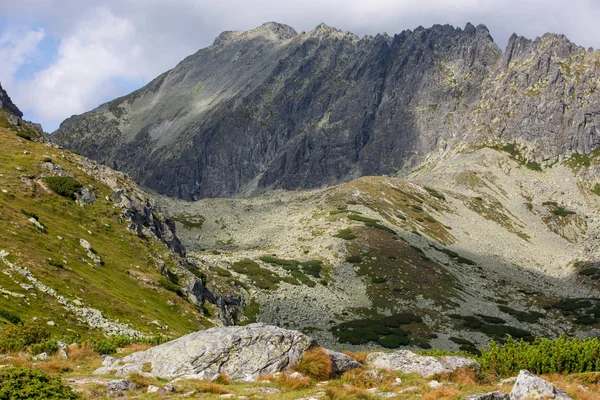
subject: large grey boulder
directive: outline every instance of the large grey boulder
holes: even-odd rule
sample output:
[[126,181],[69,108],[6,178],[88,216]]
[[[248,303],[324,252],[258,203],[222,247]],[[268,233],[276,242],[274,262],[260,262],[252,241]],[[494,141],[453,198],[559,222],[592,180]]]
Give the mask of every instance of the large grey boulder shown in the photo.
[[365,362],[372,367],[404,372],[405,373],[417,373],[424,377],[430,377],[442,373],[450,373],[462,367],[468,367],[477,371],[482,370],[480,366],[475,360],[464,357],[454,357],[438,358],[430,356],[421,356],[409,350],[399,350],[391,353],[375,352],[368,355]]
[[299,332],[258,323],[252,325],[213,328],[192,333],[172,341],[141,352],[135,353],[121,359],[106,358],[103,367],[97,369],[94,374],[113,374],[123,376],[132,373],[143,373],[148,372],[155,377],[170,379],[180,377],[206,379],[223,372],[227,373],[232,380],[255,380],[260,374],[272,374],[283,370],[299,361],[306,350],[317,344],[313,339]]
[[567,393],[553,385],[553,384],[533,374],[526,370],[521,370],[510,394],[510,400],[541,400],[545,399],[566,400],[571,400]]

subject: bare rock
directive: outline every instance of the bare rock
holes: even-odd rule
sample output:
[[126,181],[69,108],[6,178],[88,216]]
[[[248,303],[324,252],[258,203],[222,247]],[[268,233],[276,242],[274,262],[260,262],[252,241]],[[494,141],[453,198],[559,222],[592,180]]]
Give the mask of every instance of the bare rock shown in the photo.
[[447,361],[443,358],[438,358],[430,356],[421,356],[408,350],[399,350],[392,353],[375,352],[368,355],[366,361],[367,365],[377,368],[387,369],[407,373],[417,373],[424,377],[430,377],[442,373],[450,373],[460,368],[467,366],[471,368],[480,370],[481,368],[475,360],[461,357],[451,358]]
[[545,399],[568,400],[572,399],[567,395],[568,394],[551,383],[533,374],[526,370],[521,370],[518,376],[514,386],[510,394],[510,400],[540,400]]
[[332,363],[332,372],[335,374],[339,374],[354,369],[361,368],[364,366],[358,362],[353,358],[345,354],[329,350],[326,350],[331,359]]
[[184,376],[191,378],[205,379],[224,372],[232,379],[237,381],[255,379],[262,374],[272,374],[283,370],[300,360],[305,351],[316,344],[313,339],[299,332],[262,324],[253,324],[245,326],[219,327],[193,333],[142,352],[132,354],[119,360],[106,358],[102,367],[96,370],[94,374],[107,374],[114,373],[121,376],[136,372],[140,372],[149,364],[152,376],[169,379]]

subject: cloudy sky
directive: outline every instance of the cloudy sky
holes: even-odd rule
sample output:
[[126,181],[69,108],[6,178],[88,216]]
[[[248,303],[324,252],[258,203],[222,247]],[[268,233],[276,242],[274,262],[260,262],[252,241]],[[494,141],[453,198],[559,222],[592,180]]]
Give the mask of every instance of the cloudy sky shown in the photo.
[[600,1],[594,0],[278,0],[21,0],[0,0],[0,82],[24,113],[26,119],[42,123],[46,131],[53,131],[63,119],[91,109],[104,102],[137,89],[159,74],[173,67],[183,58],[210,44],[219,33],[225,30],[247,30],[269,21],[285,23],[300,31],[309,31],[321,22],[360,35],[384,32],[392,34],[421,25],[427,27],[437,23],[463,27],[468,22],[486,24],[502,49],[513,32],[531,38],[550,32],[562,33],[575,43],[587,47],[600,48]]

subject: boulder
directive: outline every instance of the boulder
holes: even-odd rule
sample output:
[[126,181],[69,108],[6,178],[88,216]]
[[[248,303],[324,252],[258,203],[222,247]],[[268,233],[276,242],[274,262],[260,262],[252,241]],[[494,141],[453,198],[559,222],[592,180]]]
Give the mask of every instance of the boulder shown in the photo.
[[417,373],[424,377],[430,377],[442,373],[450,373],[462,367],[468,367],[480,372],[481,367],[475,360],[464,357],[452,357],[438,358],[430,356],[421,356],[409,350],[399,350],[391,353],[375,352],[368,355],[366,361],[369,366],[376,368],[386,369],[408,373]]
[[96,370],[95,374],[114,374],[121,376],[136,372],[149,371],[153,377],[169,379],[180,377],[206,379],[220,373],[226,373],[231,379],[236,381],[255,380],[259,375],[279,372],[298,362],[306,350],[317,344],[313,339],[299,332],[259,323],[244,326],[219,327],[192,333],[172,341],[141,352],[135,353],[121,359],[106,358],[103,366]]
[[332,362],[332,373],[336,374],[340,374],[353,369],[361,368],[364,366],[353,358],[345,354],[329,350],[326,350]]
[[107,395],[110,396],[115,394],[119,395],[123,395],[123,392],[134,389],[135,385],[127,379],[122,379],[118,380],[113,380],[106,383]]
[[526,370],[521,370],[518,375],[514,386],[510,394],[510,400],[540,400],[544,399],[567,400],[571,400],[567,393],[553,385],[553,384],[533,374]]

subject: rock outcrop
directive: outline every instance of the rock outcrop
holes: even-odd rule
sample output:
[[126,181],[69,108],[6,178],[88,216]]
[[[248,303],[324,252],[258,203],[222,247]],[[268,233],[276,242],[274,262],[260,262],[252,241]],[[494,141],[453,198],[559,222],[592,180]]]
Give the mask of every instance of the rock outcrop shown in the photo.
[[464,29],[438,25],[426,29],[421,27],[394,35],[358,36],[322,25],[309,32],[300,34],[284,24],[269,23],[248,32],[223,32],[211,46],[197,52],[141,89],[63,122],[53,137],[58,143],[127,173],[143,185],[168,196],[186,199],[241,196],[273,188],[294,189],[321,187],[368,175],[391,174],[420,164],[426,156],[442,157],[471,143],[518,142],[528,146],[527,156],[540,162],[572,152],[586,153],[600,143],[598,133],[600,98],[596,71],[600,54],[571,44],[564,36],[548,34],[533,41],[513,35],[504,54],[493,41],[486,27],[468,24]]
[[521,370],[510,394],[510,400],[530,400],[541,399],[571,400],[567,393],[553,385],[553,384],[525,370]]
[[457,369],[466,367],[474,370],[477,372],[481,371],[481,366],[474,360],[469,358],[456,356],[444,357],[439,358],[430,356],[421,356],[408,350],[399,350],[391,353],[375,352],[368,355],[366,360],[366,364],[374,368],[387,369],[395,371],[400,371],[404,373],[416,373],[424,377],[431,377],[438,374],[451,373]]
[[0,85],[0,109],[3,109],[16,116],[19,118],[23,118],[23,114],[19,109],[12,101],[7,92],[2,88],[1,83]]
[[103,366],[95,371],[96,375],[114,373],[120,376],[136,372],[140,373],[148,371],[155,377],[170,379],[184,376],[207,379],[224,372],[233,380],[255,380],[260,374],[272,374],[281,371],[299,361],[306,350],[316,345],[315,341],[302,333],[263,324],[252,324],[245,326],[214,328],[193,333],[142,352],[135,353],[118,360],[107,358]]

